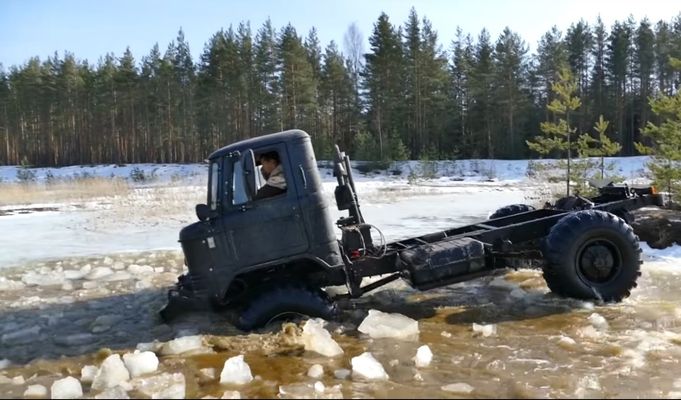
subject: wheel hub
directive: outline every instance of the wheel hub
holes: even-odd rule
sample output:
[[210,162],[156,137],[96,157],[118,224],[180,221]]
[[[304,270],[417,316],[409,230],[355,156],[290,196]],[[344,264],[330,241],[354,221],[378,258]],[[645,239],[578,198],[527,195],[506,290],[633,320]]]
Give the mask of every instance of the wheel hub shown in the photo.
[[599,283],[607,281],[616,271],[618,263],[611,249],[604,243],[594,243],[585,247],[580,258],[580,272],[590,281]]

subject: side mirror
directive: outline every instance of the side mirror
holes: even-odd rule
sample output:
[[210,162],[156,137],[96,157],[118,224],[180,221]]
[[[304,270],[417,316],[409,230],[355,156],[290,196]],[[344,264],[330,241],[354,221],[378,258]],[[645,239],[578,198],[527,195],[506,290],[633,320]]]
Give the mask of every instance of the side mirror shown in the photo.
[[215,215],[214,211],[210,209],[209,205],[203,204],[197,204],[195,208],[197,217],[200,221],[205,221],[209,219]]

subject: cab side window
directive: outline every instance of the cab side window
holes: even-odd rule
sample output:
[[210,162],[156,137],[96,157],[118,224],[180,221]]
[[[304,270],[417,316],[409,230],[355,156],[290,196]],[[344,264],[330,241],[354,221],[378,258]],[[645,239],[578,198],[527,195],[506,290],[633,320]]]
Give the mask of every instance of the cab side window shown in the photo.
[[287,184],[283,167],[278,151],[268,151],[260,153],[256,157],[259,165],[259,169],[265,183],[259,186],[254,196],[254,200],[260,200],[285,194],[287,190]]

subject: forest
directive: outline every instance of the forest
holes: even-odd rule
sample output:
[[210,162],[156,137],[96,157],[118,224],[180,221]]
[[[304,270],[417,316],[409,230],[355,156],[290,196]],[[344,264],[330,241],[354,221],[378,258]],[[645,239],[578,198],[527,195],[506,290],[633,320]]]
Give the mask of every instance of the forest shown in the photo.
[[563,154],[539,154],[525,143],[540,134],[540,125],[557,117],[546,108],[554,99],[552,88],[563,68],[570,69],[581,106],[571,114],[576,137],[581,134],[599,135],[593,128],[601,115],[609,122],[605,135],[620,145],[618,156],[636,155],[646,123],[661,123],[650,107],[651,98],[675,95],[681,76],[670,64],[670,57],[681,58],[681,14],[666,21],[635,20],[633,16],[606,27],[600,18],[595,21],[575,21],[564,32],[555,26],[542,36],[532,54],[526,41],[507,27],[494,39],[486,28],[474,35],[458,29],[455,38],[439,38],[436,28],[413,8],[401,26],[384,13],[376,19],[365,50],[365,39],[355,24],[350,24],[340,44],[333,41],[322,48],[315,29],[300,35],[291,24],[278,28],[268,21],[254,31],[248,21],[219,31],[209,38],[195,62],[181,27],[176,37],[163,52],[157,44],[140,61],[134,58],[129,48],[120,56],[107,52],[94,64],[69,52],[42,60],[34,56],[22,65],[0,66],[0,165],[53,166],[112,163],[178,163],[202,161],[217,148],[241,139],[294,128],[310,133],[318,159],[328,158],[335,143],[356,159],[385,161],[411,159],[427,160],[473,158],[520,159]]

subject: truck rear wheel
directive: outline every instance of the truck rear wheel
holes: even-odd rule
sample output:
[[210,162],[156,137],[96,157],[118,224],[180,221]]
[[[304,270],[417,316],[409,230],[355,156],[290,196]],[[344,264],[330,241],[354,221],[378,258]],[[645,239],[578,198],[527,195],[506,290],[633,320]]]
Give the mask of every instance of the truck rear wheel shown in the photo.
[[259,293],[242,309],[235,325],[242,330],[247,331],[262,327],[276,320],[289,320],[302,316],[322,318],[326,320],[332,320],[338,317],[339,311],[337,306],[324,291],[318,288],[312,288],[301,285],[289,284],[275,284],[261,289]]
[[521,213],[535,210],[535,207],[529,205],[523,204],[513,204],[500,208],[490,215],[489,219],[493,219],[505,217]]
[[640,275],[641,253],[638,238],[631,227],[622,219],[612,214],[598,210],[585,210],[568,214],[554,225],[546,239],[544,255],[546,260],[543,272],[544,279],[552,292],[564,296],[582,299],[596,299],[604,301],[619,301],[629,296],[632,288],[636,287],[637,279]]

